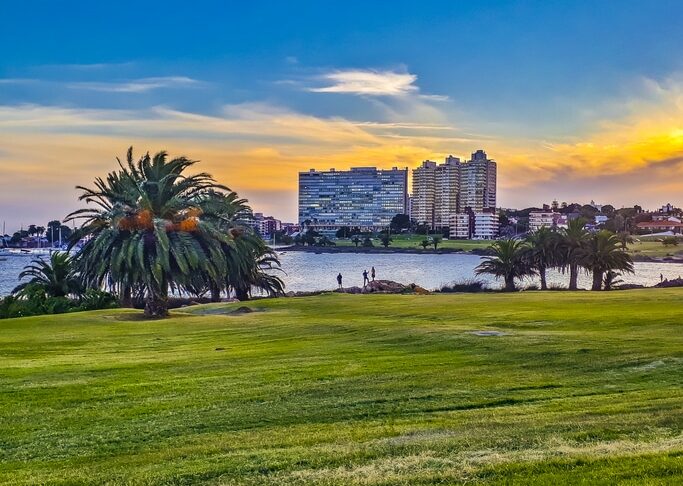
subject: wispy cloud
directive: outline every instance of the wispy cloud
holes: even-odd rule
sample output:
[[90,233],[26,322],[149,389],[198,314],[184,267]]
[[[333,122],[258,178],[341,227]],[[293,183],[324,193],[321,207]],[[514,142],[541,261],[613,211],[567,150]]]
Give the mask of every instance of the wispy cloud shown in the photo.
[[420,91],[416,84],[417,76],[413,74],[392,71],[368,70],[346,70],[330,72],[318,78],[327,85],[319,87],[309,87],[308,91],[320,93],[342,93],[373,96],[400,96]]
[[177,76],[170,76],[168,77],[153,77],[122,81],[118,82],[74,82],[66,84],[69,88],[95,91],[121,93],[143,93],[160,89],[197,87],[203,83],[190,77]]

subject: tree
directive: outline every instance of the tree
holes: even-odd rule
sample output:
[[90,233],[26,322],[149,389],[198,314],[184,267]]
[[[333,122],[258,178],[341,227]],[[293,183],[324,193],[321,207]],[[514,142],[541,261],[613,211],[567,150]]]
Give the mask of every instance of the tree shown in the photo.
[[[88,237],[77,258],[78,270],[92,287],[100,288],[106,284],[117,290],[123,298],[128,298],[133,291],[145,297],[145,316],[160,317],[168,315],[167,304],[169,291],[186,288],[197,275],[209,281],[217,281],[229,268],[222,245],[234,246],[234,234],[226,231],[211,217],[204,217],[205,211],[211,216],[210,204],[216,202],[206,194],[229,190],[215,182],[209,174],[203,173],[192,175],[185,174],[196,162],[183,157],[168,160],[167,152],[160,152],[152,157],[147,154],[134,163],[132,147],[127,151],[127,164],[119,163],[121,170],[109,173],[105,179],[97,178],[93,189],[78,186],[82,193],[79,200],[96,205],[70,213],[66,220],[83,219],[82,225],[72,236],[72,245],[80,238]],[[240,259],[248,259],[251,255],[240,254]]]
[[434,250],[437,250],[438,246],[442,241],[442,237],[434,235],[430,239],[430,244],[434,246]]
[[351,231],[350,227],[346,226],[342,226],[337,230],[335,234],[336,238],[349,238],[351,235]]
[[568,268],[570,277],[569,280],[569,290],[577,290],[578,284],[578,275],[580,263],[581,252],[591,236],[585,228],[585,220],[582,218],[576,218],[568,222],[567,228],[563,229],[561,233],[561,256],[560,265],[564,268]]
[[409,229],[411,225],[410,217],[406,214],[396,214],[392,219],[390,225],[391,230],[397,233],[405,229]]
[[359,247],[357,246],[362,242],[361,238],[357,235],[354,235],[351,241],[354,243],[355,247]]
[[388,248],[393,240],[388,232],[384,232],[380,235],[380,239],[383,247]]
[[578,257],[582,267],[592,273],[592,285],[591,290],[601,290],[605,274],[609,272],[633,272],[633,263],[631,258],[626,252],[621,249],[619,240],[615,234],[605,230],[603,230],[592,235],[584,246],[578,251]]
[[623,250],[626,250],[629,244],[634,244],[635,240],[628,232],[624,231],[617,233],[617,235],[616,235]]
[[50,255],[50,259],[47,261],[41,258],[34,259],[30,264],[25,267],[19,276],[20,280],[30,277],[30,280],[19,285],[14,289],[12,293],[22,297],[29,287],[34,291],[38,289],[44,293],[47,297],[66,297],[70,295],[80,295],[83,289],[77,275],[71,258],[67,252],[55,252]]
[[424,238],[419,244],[423,247],[421,248],[425,249],[431,244],[431,240],[427,238]]
[[538,273],[541,281],[541,290],[547,290],[547,284],[546,275],[547,269],[555,266],[560,262],[558,233],[545,226],[543,226],[534,232],[528,234],[526,240],[529,246],[529,253],[528,257],[531,264]]
[[476,267],[475,271],[476,275],[489,274],[499,278],[503,278],[505,283],[504,288],[505,291],[516,291],[515,280],[536,274],[527,258],[528,254],[528,246],[524,241],[515,239],[504,239],[493,242],[489,248],[493,253],[492,255],[483,257],[485,260]]
[[372,247],[374,246],[372,241],[370,237],[365,237],[362,243],[362,246],[365,247]]

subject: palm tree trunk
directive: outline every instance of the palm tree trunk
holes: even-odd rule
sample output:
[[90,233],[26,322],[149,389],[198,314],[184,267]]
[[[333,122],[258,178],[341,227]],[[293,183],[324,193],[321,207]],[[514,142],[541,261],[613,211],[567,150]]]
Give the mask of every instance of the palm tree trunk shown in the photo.
[[578,272],[578,265],[574,263],[571,263],[569,269],[570,271],[569,290],[577,290]]
[[593,273],[593,281],[591,290],[596,291],[597,291],[601,290],[602,286],[603,278],[603,272],[598,270],[594,270]]
[[240,301],[244,301],[249,300],[249,293],[248,289],[235,288],[235,297]]
[[546,270],[546,268],[545,267],[541,267],[540,269],[539,267],[539,273],[541,284],[541,290],[547,290]]
[[130,287],[131,286],[126,285],[122,290],[120,300],[121,306],[124,308],[133,308],[132,291]]
[[514,280],[514,277],[506,275],[505,278],[505,291],[513,292],[517,289],[516,288]]
[[153,318],[168,317],[168,289],[166,285],[162,285],[160,289],[152,285],[148,290],[148,295],[145,302],[144,315],[149,318]]
[[221,292],[220,288],[216,285],[212,284],[210,289],[211,297],[211,302],[220,302],[221,300]]

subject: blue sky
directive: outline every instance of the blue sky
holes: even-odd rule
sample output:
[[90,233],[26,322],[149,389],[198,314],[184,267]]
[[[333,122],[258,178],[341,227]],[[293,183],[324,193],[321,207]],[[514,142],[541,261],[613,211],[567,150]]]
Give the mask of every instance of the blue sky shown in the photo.
[[[679,126],[683,36],[683,3],[662,1],[546,2],[76,2],[3,2],[0,35],[0,166],[9,170],[0,185],[0,205],[13,211],[0,217],[15,223],[47,215],[45,201],[57,201],[50,210],[64,212],[74,207],[74,184],[83,184],[113,167],[112,162],[132,143],[141,151],[167,149],[199,158],[223,181],[250,198],[254,207],[293,220],[296,209],[296,170],[365,164],[416,166],[422,157],[440,158],[449,153],[464,156],[478,148],[485,148],[501,164],[501,205],[510,206],[534,205],[551,200],[609,200],[617,204],[660,204],[680,193],[670,176],[681,176]],[[36,199],[18,202],[17,185],[29,186]],[[56,159],[71,158],[55,173]]]

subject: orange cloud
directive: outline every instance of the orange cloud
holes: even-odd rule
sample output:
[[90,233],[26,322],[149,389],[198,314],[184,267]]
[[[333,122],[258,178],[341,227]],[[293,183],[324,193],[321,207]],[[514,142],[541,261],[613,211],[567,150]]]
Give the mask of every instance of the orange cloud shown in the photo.
[[[506,207],[539,204],[553,197],[570,200],[585,197],[624,203],[657,204],[682,192],[681,167],[674,162],[683,156],[683,83],[673,83],[648,86],[647,96],[623,101],[627,111],[618,118],[601,122],[590,134],[575,140],[513,140],[490,133],[485,136],[464,134],[447,121],[447,114],[418,102],[408,106],[402,115],[386,111],[388,122],[358,122],[340,118],[320,118],[265,104],[227,105],[221,113],[213,116],[182,112],[162,107],[145,110],[93,110],[32,106],[0,107],[0,167],[4,176],[0,180],[0,218],[29,221],[61,216],[76,207],[74,185],[90,183],[93,178],[115,168],[115,156],[122,156],[130,144],[139,152],[166,150],[172,155],[185,155],[202,161],[202,168],[244,196],[250,197],[255,208],[294,220],[296,211],[297,172],[311,168],[346,168],[362,165],[415,167],[425,158],[440,159],[447,154],[463,155],[482,147],[499,162],[499,202]],[[663,200],[638,201],[642,195]],[[638,184],[647,183],[647,189],[637,190]],[[630,188],[624,197],[623,188]]]

